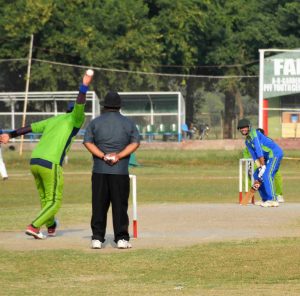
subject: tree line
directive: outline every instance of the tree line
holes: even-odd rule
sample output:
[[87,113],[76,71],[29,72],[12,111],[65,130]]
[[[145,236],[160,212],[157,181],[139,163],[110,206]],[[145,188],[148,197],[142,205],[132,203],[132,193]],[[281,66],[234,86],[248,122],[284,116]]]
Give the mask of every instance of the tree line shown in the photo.
[[[232,124],[237,107],[240,118],[244,115],[241,97],[246,94],[257,100],[257,79],[246,86],[242,76],[258,76],[258,48],[287,48],[291,49],[300,47],[300,2],[283,0],[128,0],[18,0],[12,1],[0,0],[0,66],[0,91],[19,91],[25,89],[26,71],[30,37],[34,34],[32,73],[30,91],[73,90],[77,87],[79,73],[83,69],[47,63],[46,61],[70,65],[87,66],[110,70],[97,72],[93,86],[96,92],[101,96],[109,89],[115,89],[119,91],[159,91],[178,90],[183,92],[186,100],[187,122],[193,122],[197,108],[201,110],[201,106],[205,98],[202,91],[213,87],[224,95],[224,138],[232,138]],[[227,76],[232,78],[211,81],[207,78],[199,81],[198,76]],[[4,63],[9,59],[26,59],[18,63]],[[162,73],[167,76],[145,75],[142,73]],[[124,73],[113,70],[128,71]]]

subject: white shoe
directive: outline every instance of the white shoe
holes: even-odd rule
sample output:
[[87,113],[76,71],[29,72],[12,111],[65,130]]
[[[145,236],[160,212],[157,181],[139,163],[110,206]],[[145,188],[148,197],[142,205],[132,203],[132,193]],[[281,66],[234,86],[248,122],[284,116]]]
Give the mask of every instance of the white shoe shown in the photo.
[[254,203],[256,206],[261,206],[263,202],[262,200],[258,201]]
[[123,239],[122,240],[118,240],[117,244],[117,248],[120,249],[125,249],[132,248],[132,245],[127,241]]
[[266,200],[268,201],[262,202],[261,206],[264,207],[278,207],[279,205],[280,204],[276,201]]
[[91,248],[94,249],[101,249],[102,247],[102,242],[98,240],[94,239],[95,240],[92,240],[91,244]]
[[282,195],[277,195],[276,198],[277,196],[277,201],[280,203],[284,203],[285,201]]
[[272,201],[267,200],[267,201],[261,203],[261,206],[264,207],[271,207],[271,205]]
[[30,225],[27,226],[25,233],[28,235],[32,236],[36,239],[45,239],[48,237],[44,235],[40,230],[40,228],[36,228],[30,224]]

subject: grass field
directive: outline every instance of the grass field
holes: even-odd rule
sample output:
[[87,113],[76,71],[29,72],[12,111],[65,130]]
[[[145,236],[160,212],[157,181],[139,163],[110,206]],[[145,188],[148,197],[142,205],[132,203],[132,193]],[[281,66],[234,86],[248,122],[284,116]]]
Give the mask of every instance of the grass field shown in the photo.
[[[37,250],[11,251],[0,248],[0,295],[117,295],[125,293],[129,295],[300,295],[300,237],[208,243],[187,247],[180,247],[153,249],[106,252],[91,252],[91,250],[81,251],[67,249],[61,250]],[[139,150],[136,157],[141,166],[131,169],[131,173],[136,174],[138,182],[138,204],[181,203],[238,203],[238,165],[239,153],[232,151],[153,151]],[[17,152],[5,151],[4,156],[10,177],[8,181],[1,182],[0,209],[0,232],[22,231],[38,211],[38,199],[32,176],[29,173],[29,153],[25,152],[21,158]],[[89,154],[79,151],[69,153],[69,161],[65,168],[65,188],[63,204],[59,214],[65,225],[79,224],[90,220],[90,180],[91,160]],[[299,202],[300,176],[299,161],[283,160],[282,171],[284,182],[284,196],[288,202]],[[299,157],[299,151],[287,151],[286,156]]]

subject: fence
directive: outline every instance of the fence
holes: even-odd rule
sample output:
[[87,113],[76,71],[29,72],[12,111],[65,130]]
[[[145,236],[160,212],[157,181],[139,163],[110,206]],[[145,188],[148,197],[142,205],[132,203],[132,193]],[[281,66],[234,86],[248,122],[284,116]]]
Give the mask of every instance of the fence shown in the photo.
[[[258,118],[258,77],[254,76],[244,77],[235,76],[229,77],[219,77],[177,74],[163,74],[159,73],[159,68],[157,73],[147,73],[104,69],[93,67],[95,74],[91,88],[97,95],[99,99],[103,98],[108,90],[114,90],[120,92],[176,92],[181,93],[185,101],[186,107],[186,122],[190,127],[191,123],[199,130],[200,125],[207,124],[209,127],[208,139],[222,139],[225,126],[224,119],[229,119],[231,123],[232,133],[233,138],[240,136],[236,133],[236,122],[242,116],[250,118],[254,126],[257,126]],[[71,92],[77,90],[84,70],[82,66],[63,64],[33,59],[32,62],[29,92],[48,92],[57,91]],[[0,61],[0,92],[24,92],[27,64],[27,60],[17,61]],[[230,107],[226,106],[228,99],[228,88],[234,84],[235,93],[232,94],[234,97]],[[159,133],[158,129],[163,122],[156,124],[159,140],[163,140],[163,134]],[[170,126],[160,127],[163,129],[170,129]],[[0,112],[3,112],[3,104],[0,108]],[[3,119],[6,124],[10,119]]]

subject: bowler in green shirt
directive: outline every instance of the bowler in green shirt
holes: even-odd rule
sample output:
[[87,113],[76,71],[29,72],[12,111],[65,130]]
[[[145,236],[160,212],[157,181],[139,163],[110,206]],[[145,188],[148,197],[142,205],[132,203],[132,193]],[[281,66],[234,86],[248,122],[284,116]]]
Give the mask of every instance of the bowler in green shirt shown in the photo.
[[32,132],[41,134],[41,139],[32,153],[30,163],[30,168],[35,180],[36,186],[40,197],[41,205],[41,210],[27,228],[25,233],[37,239],[43,239],[47,237],[39,230],[44,224],[47,228],[48,232],[48,236],[56,236],[57,221],[55,217],[61,205],[64,181],[63,178],[63,168],[62,166],[64,158],[69,150],[74,139],[84,122],[85,118],[84,112],[86,100],[86,94],[88,87],[92,80],[93,70],[88,70],[84,75],[82,84],[80,87],[77,99],[73,106],[68,106],[67,113],[49,118],[48,119],[33,123],[29,126],[23,127],[6,134],[0,135],[0,143],[8,143],[9,139]]

